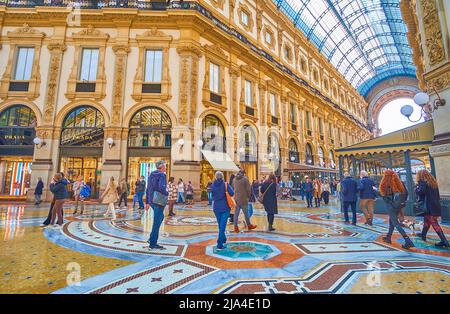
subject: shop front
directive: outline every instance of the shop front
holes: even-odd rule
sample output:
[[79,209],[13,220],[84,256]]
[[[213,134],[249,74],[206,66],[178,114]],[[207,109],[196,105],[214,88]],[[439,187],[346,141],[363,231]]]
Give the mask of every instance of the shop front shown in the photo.
[[136,113],[131,120],[128,141],[128,162],[127,175],[128,181],[134,188],[134,183],[140,176],[144,176],[147,182],[150,173],[156,169],[156,162],[160,160],[166,161],[167,167],[167,176],[170,177],[171,169],[171,133],[172,123],[168,114],[160,108],[154,107],[146,107]]
[[252,182],[258,179],[258,147],[256,135],[254,130],[250,125],[245,125],[239,133],[239,164],[240,168],[244,169],[248,178]]
[[36,117],[33,111],[29,107],[22,105],[15,105],[6,109],[0,113],[0,198],[25,198],[30,187],[31,169],[33,159],[34,147],[33,139],[35,138]]
[[200,164],[201,168],[200,179],[200,187],[202,192],[205,192],[207,184],[214,181],[214,176],[216,171],[224,171],[225,179],[228,180],[232,173],[237,173],[239,169],[235,164],[230,156],[226,152],[226,140],[224,127],[221,121],[214,115],[207,115],[202,122],[202,158]]
[[[72,182],[76,180],[81,176],[84,182],[90,185],[91,189],[91,198],[99,198],[102,163],[104,132],[105,123],[102,114],[96,108],[89,106],[80,106],[71,111],[65,118],[62,127],[60,142],[59,163],[59,171],[63,172],[68,180]],[[73,187],[69,184],[69,193]]]

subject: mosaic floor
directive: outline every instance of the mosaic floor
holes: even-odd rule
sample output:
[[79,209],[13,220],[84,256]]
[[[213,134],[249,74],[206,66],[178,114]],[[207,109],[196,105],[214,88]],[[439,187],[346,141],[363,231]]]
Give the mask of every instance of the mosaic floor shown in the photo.
[[[251,221],[259,226],[254,232],[232,233],[232,225],[228,226],[228,248],[223,251],[215,251],[217,227],[213,212],[205,205],[198,204],[191,208],[176,208],[177,217],[167,218],[160,231],[160,243],[166,247],[166,251],[149,251],[147,241],[152,224],[152,212],[145,213],[142,217],[130,208],[121,210],[115,223],[103,217],[106,208],[100,205],[89,205],[83,216],[72,216],[73,204],[65,205],[65,224],[61,230],[45,229],[38,227],[47,214],[48,204],[42,204],[40,208],[30,205],[0,203],[0,293],[36,293],[79,294],[192,293],[196,294],[277,293],[427,293],[450,294],[450,250],[434,248],[438,238],[434,232],[430,232],[428,243],[413,236],[416,248],[406,251],[401,248],[402,240],[395,233],[393,244],[387,245],[380,240],[387,229],[386,216],[376,216],[373,227],[365,226],[361,214],[357,226],[347,225],[333,200],[329,207],[307,209],[301,202],[280,202],[280,212],[275,221],[276,232],[268,232],[265,212],[257,204]],[[444,231],[450,238],[450,226],[446,225]]]

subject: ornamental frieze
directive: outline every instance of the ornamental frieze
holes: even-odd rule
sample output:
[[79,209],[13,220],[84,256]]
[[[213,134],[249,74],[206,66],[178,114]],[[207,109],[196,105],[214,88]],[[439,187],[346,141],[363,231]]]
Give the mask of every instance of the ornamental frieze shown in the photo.
[[421,2],[423,17],[424,29],[426,46],[427,48],[430,66],[433,66],[445,60],[445,52],[442,34],[440,27],[441,27],[438,10],[436,6],[436,0],[422,0]]

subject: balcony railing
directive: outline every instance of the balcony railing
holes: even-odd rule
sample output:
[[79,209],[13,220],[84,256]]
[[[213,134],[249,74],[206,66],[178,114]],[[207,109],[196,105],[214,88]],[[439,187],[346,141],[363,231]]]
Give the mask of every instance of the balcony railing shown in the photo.
[[63,0],[0,0],[0,5],[4,5],[8,7],[29,7],[42,6],[65,7],[71,6],[75,8],[88,9],[117,8],[135,8],[145,10],[165,10],[169,8],[180,8],[186,5],[183,1],[144,1],[122,0],[112,0],[108,1],[96,0],[74,0],[76,1]]

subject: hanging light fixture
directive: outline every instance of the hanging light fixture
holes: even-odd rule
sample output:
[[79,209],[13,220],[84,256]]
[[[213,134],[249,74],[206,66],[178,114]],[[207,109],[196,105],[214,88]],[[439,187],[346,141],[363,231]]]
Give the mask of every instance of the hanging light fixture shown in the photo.
[[420,117],[416,120],[412,120],[411,117],[414,112],[414,108],[410,105],[406,105],[402,107],[400,111],[402,115],[406,117],[409,121],[414,123],[419,121],[423,118],[427,118],[431,114],[437,110],[440,106],[444,106],[446,104],[446,100],[441,98],[434,86],[433,88],[438,98],[433,102],[435,103],[430,103],[430,97],[427,93],[421,92],[415,95],[414,99],[414,103],[421,107]]

